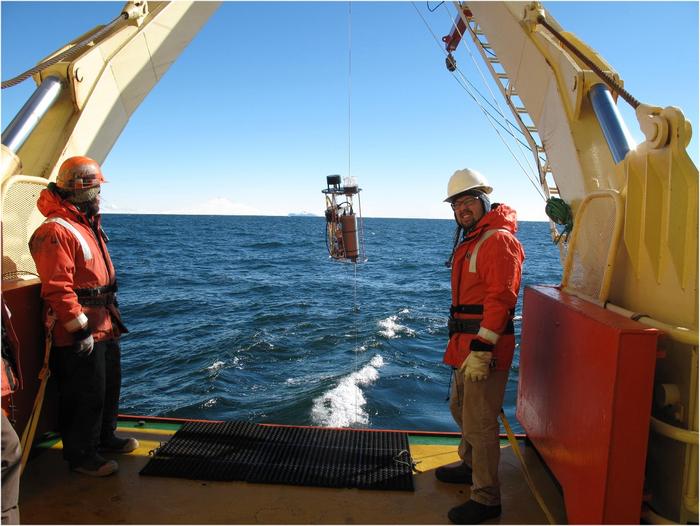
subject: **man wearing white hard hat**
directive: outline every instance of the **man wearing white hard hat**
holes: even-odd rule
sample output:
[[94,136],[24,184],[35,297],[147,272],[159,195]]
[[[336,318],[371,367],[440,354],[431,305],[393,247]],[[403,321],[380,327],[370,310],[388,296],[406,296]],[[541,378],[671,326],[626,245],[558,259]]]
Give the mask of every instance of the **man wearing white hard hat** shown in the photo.
[[457,226],[453,251],[447,264],[451,266],[452,301],[449,324],[449,342],[442,360],[453,368],[453,379],[450,397],[450,410],[461,431],[462,436],[458,452],[462,462],[455,466],[444,466],[436,469],[436,477],[443,482],[471,485],[470,500],[450,510],[448,516],[452,522],[459,524],[475,524],[499,516],[501,512],[500,489],[498,467],[500,453],[498,416],[502,406],[508,375],[515,347],[513,317],[521,280],[522,266],[525,256],[522,246],[515,236],[517,226],[515,210],[503,204],[491,204],[489,196],[493,190],[484,176],[475,170],[463,169],[455,172],[449,180],[446,202],[451,204]]

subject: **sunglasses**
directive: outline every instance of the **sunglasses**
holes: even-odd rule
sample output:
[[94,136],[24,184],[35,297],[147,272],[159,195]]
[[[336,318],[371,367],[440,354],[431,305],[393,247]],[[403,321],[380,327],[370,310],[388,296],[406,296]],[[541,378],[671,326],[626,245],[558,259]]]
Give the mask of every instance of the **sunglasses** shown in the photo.
[[454,211],[458,208],[465,207],[469,206],[475,203],[480,202],[479,198],[468,196],[459,199],[451,203],[451,207]]

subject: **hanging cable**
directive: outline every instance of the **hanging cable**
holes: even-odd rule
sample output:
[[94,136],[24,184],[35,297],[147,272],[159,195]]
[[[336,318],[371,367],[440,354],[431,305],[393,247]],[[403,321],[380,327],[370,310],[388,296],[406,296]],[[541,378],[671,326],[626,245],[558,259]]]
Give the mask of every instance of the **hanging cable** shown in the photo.
[[[545,199],[540,183],[533,180],[530,176],[527,169],[522,164],[508,144],[503,136],[494,125],[494,117],[484,110],[483,106],[479,104],[478,100],[476,98],[464,85],[460,83],[458,78],[458,83],[464,88],[477,105],[482,111],[500,139],[515,161],[519,166],[523,173],[533,186],[542,199]],[[461,71],[458,70],[460,77],[463,77]]]
[[[477,105],[493,128],[505,146],[528,180],[532,184],[536,191],[544,201],[545,198],[539,181],[533,181],[528,171],[522,164],[494,124],[498,122],[497,118],[490,114],[479,101],[469,88],[470,85],[485,101],[485,98],[462,73],[457,66],[456,72],[452,72],[453,76],[462,87]],[[437,36],[413,2],[411,3],[417,12],[443,53],[447,54]],[[514,138],[515,138],[511,131],[505,130]],[[461,82],[456,73],[462,78]],[[531,150],[529,146],[525,147]]]
[[443,1],[439,2],[438,3],[433,9],[430,8],[430,4],[427,0],[426,2],[426,6],[429,12],[435,12],[440,6],[441,5],[445,3]]
[[[491,104],[485,97],[481,96],[489,106],[498,112],[501,117],[509,126],[513,130],[518,132],[524,136],[524,134],[520,127],[511,122],[504,113],[488,84],[482,72],[469,48],[465,45],[465,47],[477,71],[480,75],[484,84],[488,89],[494,104]],[[444,10],[448,17],[449,22],[455,29],[459,35],[461,40],[464,40],[464,35],[455,22],[455,18],[451,14],[445,4]],[[495,53],[491,52],[489,53],[495,57]],[[529,146],[525,145],[525,146],[530,150]]]
[[[470,49],[465,42],[464,46],[472,61],[476,70],[479,74],[482,80],[483,85],[487,88],[498,112],[502,119],[509,124],[512,128],[517,129],[520,133],[524,135],[524,133],[522,129],[514,124],[507,118],[489,84],[479,64]],[[455,22],[455,18],[450,13],[446,5],[445,10],[451,23],[459,34],[460,38],[464,41],[464,35],[460,30],[458,26]],[[530,160],[530,158],[525,155],[521,146],[523,143],[517,139],[516,143],[518,150],[522,157],[522,158]],[[469,24],[466,24],[466,29],[474,36],[473,30]],[[527,177],[533,178],[531,177],[535,176],[539,179],[539,168],[536,174],[531,174]],[[535,154],[529,146],[527,146],[527,150],[532,154]],[[495,57],[495,53],[491,54]]]
[[350,1],[348,3],[348,85],[347,89],[348,123],[348,134],[347,138],[348,150],[347,157],[348,163],[347,172],[348,178],[351,174],[351,112],[352,90],[352,81],[351,83],[352,75],[352,5]]
[[[422,19],[428,30],[432,35],[434,39],[443,52],[447,55],[443,48],[442,43],[432,30],[427,22],[415,5],[415,3],[412,3],[417,12]],[[485,103],[493,109],[500,112],[499,108],[495,107],[486,97],[482,95],[473,83],[465,78],[465,82],[470,85],[479,96],[483,99]],[[513,130],[517,131],[520,135],[524,136],[522,130],[516,125],[504,117],[504,119],[510,126]],[[526,148],[530,149],[528,143],[520,143]],[[499,122],[496,123],[503,128],[507,131],[509,130]],[[515,141],[519,139],[514,137]],[[454,23],[452,20],[450,23]]]
[[[352,1],[348,1],[348,84],[347,93],[348,119],[347,158],[348,162],[347,169],[347,176],[351,176],[351,128],[352,118],[351,110],[352,96]],[[358,343],[358,324],[359,308],[357,302],[357,260],[353,260],[353,310],[352,315],[353,319],[354,341],[353,353],[354,357],[354,373],[357,374],[359,369],[359,360],[358,356],[359,352]],[[356,418],[359,413],[359,403],[357,390],[355,390],[354,402],[355,406],[354,414]]]
[[[541,184],[539,180],[539,169],[536,177],[531,173],[529,171],[518,159],[516,155],[497,130],[496,131],[513,158],[520,167],[523,172],[532,185],[543,200],[546,198],[542,191]],[[485,78],[467,45],[464,46],[471,57],[477,70],[480,74],[483,82],[489,91],[497,104],[496,100]],[[511,128],[517,129],[524,137],[523,131],[509,120],[505,116],[499,106],[497,109],[503,120],[507,122]],[[526,147],[525,148],[534,155],[535,154],[530,146],[525,144],[514,136],[514,134],[509,130],[505,130],[515,140],[517,145]],[[461,69],[455,65],[455,69],[461,78],[466,81]],[[454,26],[462,38],[464,36],[457,26]],[[489,117],[496,122],[496,118],[489,114]],[[450,23],[454,25],[454,21],[452,17],[450,17]],[[539,163],[543,160],[537,156]],[[522,148],[519,148],[520,153],[523,154]],[[528,164],[527,159],[524,163]],[[472,83],[468,84],[473,87]],[[488,104],[492,107],[495,106]],[[486,98],[482,95],[484,99]]]
[[[354,273],[353,288],[353,311],[354,333],[354,372],[357,376],[359,369],[359,360],[358,356],[360,351],[359,344],[358,327],[359,309],[357,297],[357,263],[356,260],[353,264]],[[355,416],[359,415],[359,410],[358,391],[355,389]]]

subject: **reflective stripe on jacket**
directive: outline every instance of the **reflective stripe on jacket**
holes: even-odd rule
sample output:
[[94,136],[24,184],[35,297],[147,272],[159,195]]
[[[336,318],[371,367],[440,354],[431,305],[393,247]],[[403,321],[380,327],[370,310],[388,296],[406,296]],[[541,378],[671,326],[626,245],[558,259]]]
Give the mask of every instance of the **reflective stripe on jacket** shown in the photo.
[[110,313],[112,307],[118,316],[117,307],[104,305],[82,306],[79,301],[75,289],[89,289],[111,285],[115,283],[115,271],[103,237],[94,233],[100,231],[100,216],[95,217],[95,231],[91,228],[85,215],[73,205],[46,188],[40,194],[37,207],[48,218],[34,233],[28,244],[42,282],[41,295],[45,303],[45,314],[49,308],[57,320],[53,330],[53,345],[66,346],[74,344],[73,332],[88,324],[96,341],[111,339],[119,336],[120,330],[113,322]]
[[444,363],[459,368],[469,353],[470,342],[478,337],[495,345],[493,355],[496,370],[508,370],[512,361],[515,345],[515,336],[504,332],[515,308],[521,281],[522,266],[525,256],[522,246],[514,235],[517,231],[516,212],[505,205],[499,204],[481,218],[476,228],[456,249],[452,265],[452,305],[483,305],[483,314],[454,313],[455,319],[466,319],[479,320],[480,326],[477,334],[458,332],[451,336],[443,358]]

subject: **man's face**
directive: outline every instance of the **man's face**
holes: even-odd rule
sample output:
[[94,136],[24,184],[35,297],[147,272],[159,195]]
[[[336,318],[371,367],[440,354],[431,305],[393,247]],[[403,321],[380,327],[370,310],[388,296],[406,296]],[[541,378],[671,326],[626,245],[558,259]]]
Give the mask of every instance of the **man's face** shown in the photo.
[[479,198],[472,196],[464,196],[454,200],[451,204],[457,222],[466,230],[468,230],[474,226],[484,214],[483,204]]

